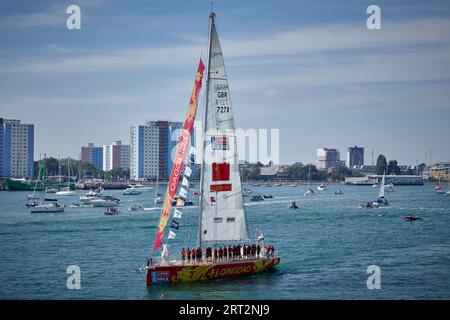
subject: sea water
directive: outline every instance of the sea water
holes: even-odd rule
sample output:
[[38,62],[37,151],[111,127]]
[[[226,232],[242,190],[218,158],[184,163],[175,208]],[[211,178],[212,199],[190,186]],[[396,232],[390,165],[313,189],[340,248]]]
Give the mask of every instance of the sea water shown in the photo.
[[[67,205],[63,213],[29,213],[25,205],[28,192],[0,192],[0,299],[450,299],[450,196],[434,193],[433,185],[415,186],[397,186],[388,195],[391,205],[377,209],[359,208],[360,203],[375,200],[379,189],[368,186],[330,185],[326,191],[320,191],[314,186],[315,196],[303,197],[305,186],[283,187],[249,186],[255,194],[271,193],[275,198],[253,203],[245,197],[249,234],[253,239],[262,231],[267,242],[274,246],[282,261],[273,271],[250,276],[204,282],[161,285],[147,288],[145,284],[145,272],[137,272],[151,252],[162,205],[155,205],[153,192],[145,192],[137,196],[124,196],[121,191],[105,191],[121,199],[120,215],[105,216],[102,208],[85,207],[69,208],[70,203],[79,201],[78,197],[61,197],[61,202]],[[178,259],[181,246],[195,246],[198,207],[185,207],[175,240],[168,240],[171,256]],[[67,267],[77,265],[80,271],[80,289],[69,289]],[[369,289],[367,281],[372,274],[367,270],[372,264],[379,267],[380,289]],[[419,215],[422,220],[409,223],[402,218],[407,214]],[[140,204],[147,208],[143,211],[128,211],[131,204]],[[296,200],[299,210],[288,209],[291,200]],[[334,195],[335,190],[344,190],[344,195]]]

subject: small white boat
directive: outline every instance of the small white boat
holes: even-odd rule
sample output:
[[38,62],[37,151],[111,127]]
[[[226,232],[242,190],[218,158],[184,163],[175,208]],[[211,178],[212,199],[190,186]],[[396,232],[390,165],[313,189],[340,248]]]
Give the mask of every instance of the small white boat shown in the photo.
[[158,196],[158,197],[154,199],[155,204],[162,204],[164,201],[164,197],[160,196]]
[[119,208],[115,207],[108,207],[108,208],[104,210],[104,214],[107,215],[114,215],[120,213],[120,212]]
[[133,186],[133,187],[128,188],[124,190],[123,195],[138,195],[142,193],[143,192],[141,188],[137,188]]
[[95,207],[109,207],[116,206],[118,205],[120,200],[111,196],[104,196],[102,197],[97,199],[93,199],[91,202],[91,204]]
[[259,195],[253,195],[250,200],[253,201],[263,201],[264,199],[261,195],[257,194]]
[[149,186],[145,186],[141,184],[130,184],[129,187],[132,188],[138,189],[142,191],[150,191],[154,190],[154,187]]
[[44,191],[47,193],[56,193],[60,190],[57,188],[48,188]]
[[322,183],[316,188],[320,191],[323,191],[327,190],[327,187]]
[[134,204],[136,205],[131,205],[128,210],[131,211],[135,211],[144,210],[144,207],[142,205]]
[[33,213],[37,213],[56,212],[63,212],[64,210],[64,206],[59,204],[55,202],[56,203],[42,204],[38,204],[30,208],[30,212]]
[[438,194],[444,194],[445,192],[443,188],[439,186],[436,186],[435,188],[435,192]]
[[313,195],[315,194],[313,190],[314,189],[309,188],[304,194],[304,196],[308,196]]
[[75,196],[77,195],[76,191],[72,190],[71,191],[69,187],[64,187],[66,188],[63,188],[59,191],[55,193],[56,195],[61,196]]
[[291,184],[290,187],[297,187],[297,184]]
[[378,186],[378,184],[374,184],[373,183],[372,188],[377,188]]

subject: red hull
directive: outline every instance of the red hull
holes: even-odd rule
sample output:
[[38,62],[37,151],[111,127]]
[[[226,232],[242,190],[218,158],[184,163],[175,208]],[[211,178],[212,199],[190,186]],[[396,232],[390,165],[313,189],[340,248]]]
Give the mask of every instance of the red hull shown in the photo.
[[243,260],[219,263],[186,264],[174,263],[176,264],[156,265],[151,265],[148,267],[146,281],[148,286],[155,284],[175,282],[183,282],[204,281],[239,276],[255,274],[269,269],[280,263],[280,257],[275,257],[275,258]]

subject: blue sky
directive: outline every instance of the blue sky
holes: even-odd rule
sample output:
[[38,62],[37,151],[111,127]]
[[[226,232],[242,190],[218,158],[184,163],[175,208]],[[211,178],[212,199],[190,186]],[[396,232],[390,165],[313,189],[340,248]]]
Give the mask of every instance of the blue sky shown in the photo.
[[[366,164],[371,162],[371,149],[403,164],[426,161],[426,152],[432,146],[432,162],[450,160],[449,126],[450,110],[450,3],[446,1],[234,1],[216,0],[218,28],[226,63],[237,126],[241,128],[280,128],[280,159],[282,163],[314,162],[317,147],[337,147],[344,158],[347,146],[358,145],[366,147]],[[168,119],[182,121],[190,95],[198,57],[205,53],[210,1],[199,0],[133,1],[118,0],[84,1],[20,1],[0,1],[0,117],[21,119],[24,123],[35,123],[35,154],[68,155],[78,158],[81,146],[93,141],[97,145],[107,144],[114,140],[129,141],[129,124],[140,124],[153,119]],[[366,9],[372,3],[381,7],[382,30],[367,30],[366,25]],[[65,7],[77,3],[81,8],[81,30],[67,30]]]

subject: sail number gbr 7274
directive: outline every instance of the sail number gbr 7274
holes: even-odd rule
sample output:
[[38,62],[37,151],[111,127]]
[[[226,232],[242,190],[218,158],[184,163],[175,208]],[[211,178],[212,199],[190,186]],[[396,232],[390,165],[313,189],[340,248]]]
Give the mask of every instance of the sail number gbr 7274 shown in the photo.
[[224,91],[218,91],[217,94],[218,94],[218,98],[216,100],[217,109],[217,113],[228,113],[230,112],[230,108],[228,104],[228,92]]

